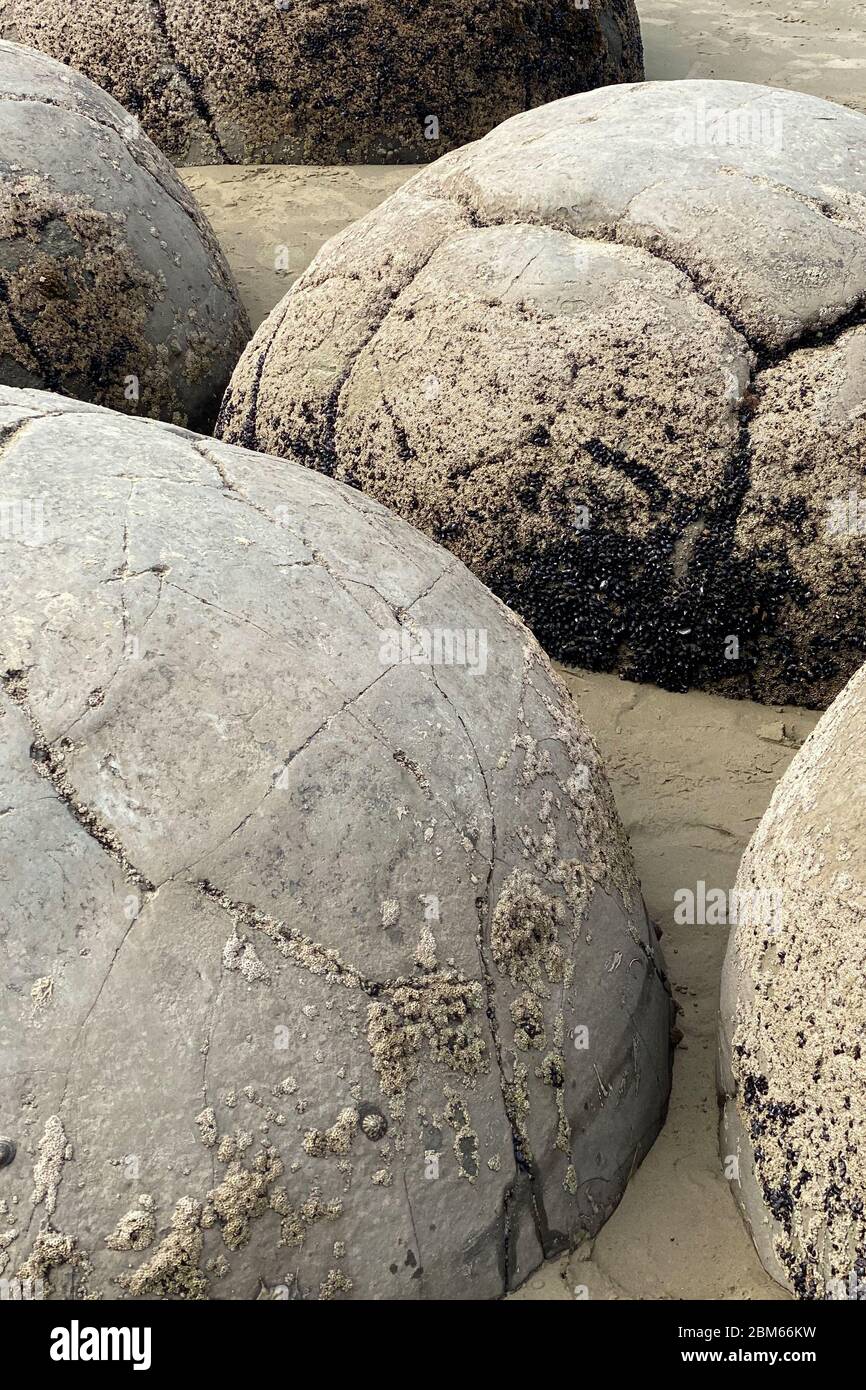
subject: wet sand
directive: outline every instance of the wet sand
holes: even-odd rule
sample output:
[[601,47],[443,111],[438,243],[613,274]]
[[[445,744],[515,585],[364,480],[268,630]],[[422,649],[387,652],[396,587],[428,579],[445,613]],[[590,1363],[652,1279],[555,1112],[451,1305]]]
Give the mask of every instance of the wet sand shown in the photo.
[[[602,675],[567,673],[569,687],[603,751],[650,912],[664,930],[663,945],[681,1015],[672,1100],[665,1128],[592,1248],[548,1263],[513,1297],[520,1299],[758,1299],[787,1297],[763,1272],[723,1177],[717,1153],[717,1108],[714,1077],[717,1000],[726,929],[673,926],[674,891],[699,882],[725,889],[732,886],[741,854],[795,750],[817,722],[817,715],[796,709],[776,709],[699,694],[676,695]],[[760,82],[814,93],[866,111],[866,0],[708,0],[696,6],[683,0],[639,0],[649,79],[722,78]],[[415,172],[409,167],[354,166],[343,168],[212,168],[181,171],[211,218],[231,263],[255,325],[263,318],[330,235],[375,206]]]

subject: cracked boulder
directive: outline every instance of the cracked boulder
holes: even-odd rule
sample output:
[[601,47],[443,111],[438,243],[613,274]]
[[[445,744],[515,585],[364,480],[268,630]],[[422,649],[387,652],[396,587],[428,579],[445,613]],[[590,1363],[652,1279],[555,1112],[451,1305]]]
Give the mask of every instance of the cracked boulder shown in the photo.
[[863,796],[863,769],[866,758],[866,670],[863,666],[836,700],[792,762],[743,858],[737,881],[737,916],[723,972],[720,1033],[721,1151],[726,1172],[766,1270],[803,1299],[863,1299],[866,1293],[866,932],[866,813]]
[[168,0],[6,0],[0,30],[83,71],[136,116],[155,143],[176,163],[340,163],[423,162],[482,135],[511,114],[574,92],[644,77],[642,43],[634,0],[533,0],[376,0],[353,5],[338,0],[228,0],[207,8]]
[[48,1295],[179,1298],[492,1298],[515,1286],[545,1258],[600,1228],[663,1123],[670,1081],[670,999],[662,962],[595,745],[529,631],[454,558],[373,501],[298,465],[47,394],[0,388],[2,466],[0,568],[0,844],[4,884],[0,976],[0,1275],[42,1281]]
[[736,696],[824,707],[866,655],[866,499],[861,500],[866,445],[866,117],[809,96],[737,83],[691,81],[608,87],[517,116],[476,144],[444,157],[326,245],[251,341],[232,378],[217,428],[223,438],[274,453],[292,454],[386,503],[453,551],[528,622],[547,651],[568,662],[682,690],[698,685]]
[[0,42],[0,383],[23,388],[40,387],[140,415],[209,429],[232,369],[251,331],[233,278],[207,220],[170,165],[122,108],[85,78],[52,59],[12,43]]

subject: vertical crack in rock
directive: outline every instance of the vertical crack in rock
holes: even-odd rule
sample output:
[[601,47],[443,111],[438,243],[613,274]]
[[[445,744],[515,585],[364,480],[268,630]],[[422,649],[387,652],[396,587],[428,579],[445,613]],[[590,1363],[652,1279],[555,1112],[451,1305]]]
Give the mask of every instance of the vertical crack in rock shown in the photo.
[[[253,450],[259,450],[257,431],[258,406],[263,372],[269,354],[276,341],[294,304],[288,293],[281,312],[278,304],[257,331],[248,351],[273,317],[274,327],[260,348],[245,409],[245,417],[238,443],[243,447]],[[214,434],[217,439],[223,437],[234,413],[234,388],[230,379],[214,427]]]
[[[316,468],[328,476],[334,477],[339,463],[336,446],[336,436],[341,396],[352,375],[356,362],[380,332],[402,296],[408,291],[447,238],[448,233],[443,231],[439,239],[410,267],[401,284],[389,290],[389,302],[370,326],[363,340],[349,353],[337,379],[317,409],[322,421],[322,434],[316,449]],[[270,353],[282,331],[285,321],[294,308],[294,296],[308,286],[298,283],[291,288],[283,302],[283,312],[271,311],[276,320],[260,350],[253,374],[244,420],[237,443],[252,449],[258,449],[257,422],[262,376]],[[224,437],[229,427],[233,411],[232,386],[230,382],[215,427],[216,438]],[[281,452],[287,449],[302,461],[310,454],[310,448],[303,440],[291,437],[282,441]]]
[[[730,498],[720,523],[713,530],[712,544],[723,551],[716,563],[726,561],[729,568],[733,567],[734,538],[738,521],[751,485],[753,457],[751,426],[758,402],[757,394],[758,370],[752,370],[739,407],[739,424],[737,448],[724,495]],[[741,645],[752,635],[748,614],[744,610],[738,624]],[[746,669],[750,698],[757,699],[751,670]],[[724,569],[720,564],[719,573],[724,573]],[[752,598],[752,611],[756,607]],[[712,573],[712,559],[709,568]]]
[[97,1006],[129,935],[133,928],[139,920],[149,899],[141,904],[139,910],[129,922],[127,928],[114,951],[99,987],[77,1030],[71,1053],[60,1104],[61,1110],[66,1099],[71,1073],[77,1059],[80,1041]]
[[[4,275],[0,271],[0,303],[3,307],[10,327],[20,347],[29,354],[36,366],[44,384],[44,389],[63,395],[65,394],[60,377],[54,365],[44,354],[34,340],[27,327],[14,311],[8,287]],[[29,368],[29,363],[25,361],[22,365]]]
[[[208,1034],[203,1046],[202,1087],[203,1104],[205,1109],[209,1107],[208,1090],[208,1072],[213,1041],[222,1001],[222,994],[226,971],[225,954],[221,952],[220,959],[220,972],[208,1026]],[[211,1147],[212,1184],[216,1186],[216,1149]]]
[[[431,677],[446,703],[452,708],[463,730],[476,762],[485,792],[490,820],[490,857],[483,898],[476,899],[478,922],[476,938],[486,1015],[488,1020],[505,1113],[512,1136],[512,1145],[515,1168],[515,1184],[507,1190],[504,1201],[503,1238],[506,1275],[510,1275],[509,1263],[510,1249],[510,1203],[521,1180],[521,1163],[517,1155],[522,1152],[522,1142],[510,1099],[509,1083],[504,1070],[502,1042],[496,1009],[493,970],[485,936],[491,916],[492,881],[495,870],[497,841],[496,820],[488,779],[477,747],[460,712],[442,689],[431,662]],[[526,1170],[529,1174],[532,1194],[531,1209],[539,1244],[544,1254],[548,1254],[549,1232],[537,1171],[532,1160],[525,1155]]]
[[442,815],[462,846],[475,852],[475,848],[466,830],[455,821],[446,801],[432,788],[429,780],[420,765],[406,755],[404,750],[394,747],[383,730],[375,723],[367,713],[351,709],[347,711],[363,730],[372,736],[390,755],[395,763],[405,770],[419,788],[424,796]]
[[423,1297],[424,1271],[424,1261],[412,1202],[407,1181],[405,1167],[405,1156],[404,1154],[402,1179],[411,1226],[417,1250],[418,1260],[418,1267],[415,1273],[420,1286],[419,1297]]
[[223,146],[216,128],[215,119],[204,97],[202,82],[196,78],[179,56],[176,44],[171,34],[163,0],[152,0],[151,11],[158,31],[165,44],[170,58],[178,75],[186,87],[195,112],[213,143],[221,164],[231,164],[232,160]]
[[[63,1089],[58,1106],[58,1111],[62,1113],[68,1092],[71,1076],[77,1060],[81,1042],[88,1023],[99,1002],[122,949],[132,930],[141,917],[146,908],[156,894],[156,889],[152,896],[147,896],[141,905],[139,911],[132,919],[113,953],[100,985],[77,1031],[71,1048],[69,1060],[64,1079]],[[25,1245],[29,1238],[38,1203],[34,1202],[23,1238]],[[62,1127],[59,1117],[54,1117]]]
[[[361,356],[371,345],[382,330],[403,295],[407,293],[435,255],[451,234],[443,231],[440,237],[409,271],[402,284],[390,291],[390,301],[363,341],[348,356],[340,375],[320,408],[325,424],[324,436],[320,446],[322,455],[316,466],[333,478],[336,473],[338,462],[336,436],[342,393],[349,383],[357,363]],[[288,297],[291,308],[290,291]]]
[[[99,988],[77,1032],[59,1106],[62,1112],[81,1037],[103,991],[129,933],[156,890],[143,873],[132,864],[118,839],[93,810],[80,801],[67,776],[62,757],[48,744],[40,723],[33,710],[28,696],[26,672],[14,669],[0,676],[0,681],[8,698],[24,713],[34,738],[30,748],[30,757],[38,774],[50,783],[54,791],[78,824],[121,869],[126,879],[137,887],[145,899],[138,914],[133,918],[114,952]],[[35,1198],[23,1240],[29,1239],[39,1200]],[[56,1193],[56,1184],[53,1200],[45,1203],[49,1215],[53,1212]]]
[[128,525],[129,505],[137,484],[132,480],[126,503],[127,512],[122,531],[122,546],[123,560],[121,566],[102,582],[106,584],[119,583],[120,622],[122,641],[120,654],[114,669],[106,682],[98,690],[91,692],[85,707],[55,739],[53,744],[62,746],[68,739],[73,728],[97,705],[103,705],[110,689],[126,662],[128,653],[127,642],[129,635],[129,612],[123,587],[125,582],[152,573],[158,577],[158,594],[153,608],[142,626],[146,626],[161,600],[164,576],[171,571],[167,565],[155,564],[139,572],[132,572],[129,563],[129,529]]

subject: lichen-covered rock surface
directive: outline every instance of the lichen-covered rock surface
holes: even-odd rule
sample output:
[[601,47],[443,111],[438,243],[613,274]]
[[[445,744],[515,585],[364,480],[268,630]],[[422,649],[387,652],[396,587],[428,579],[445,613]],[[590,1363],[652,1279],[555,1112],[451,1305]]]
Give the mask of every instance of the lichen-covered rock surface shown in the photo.
[[827,705],[866,656],[866,117],[810,96],[738,83],[693,81],[608,87],[517,116],[474,145],[444,157],[327,245],[252,340],[233,377],[217,427],[224,438],[275,453],[290,452],[370,493],[453,550],[528,622],[549,654],[679,690],[699,684],[732,695],[818,707]]
[[0,388],[3,515],[19,521],[0,548],[0,860],[3,872],[0,1116],[15,1157],[0,1169],[0,1274],[44,1281],[48,1294],[185,1298],[494,1298],[610,1214],[664,1118],[670,1079],[670,998],[658,949],[595,745],[529,632],[454,558],[374,502],[300,466],[46,394]]
[[642,43],[634,0],[532,0],[370,0],[360,5],[334,0],[221,0],[217,6],[194,6],[178,0],[5,0],[0,30],[82,70],[139,118],[150,136],[176,163],[314,163],[424,161],[482,135],[511,114],[573,92],[644,77]]
[[866,670],[864,666],[829,709],[784,776],[742,862],[736,885],[739,920],[732,933],[721,987],[720,1076],[723,1099],[721,1151],[736,1196],[767,1271],[803,1298],[863,1299],[866,1280],[866,824],[863,771],[866,760]]
[[0,382],[17,387],[42,387],[125,411],[204,428],[212,426],[225,385],[251,330],[233,278],[206,218],[164,157],[120,106],[85,78],[48,57],[13,43],[0,42]]

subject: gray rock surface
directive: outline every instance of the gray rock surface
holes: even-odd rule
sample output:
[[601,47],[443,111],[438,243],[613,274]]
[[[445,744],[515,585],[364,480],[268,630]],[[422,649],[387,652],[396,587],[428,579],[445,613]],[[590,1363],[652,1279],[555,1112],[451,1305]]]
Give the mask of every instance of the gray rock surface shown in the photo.
[[0,14],[3,36],[16,37],[83,71],[141,119],[145,129],[170,158],[179,163],[264,163],[421,162],[484,134],[508,115],[573,92],[643,77],[642,43],[634,0],[532,0],[435,0],[367,0],[360,6],[336,0],[220,0],[219,6],[196,6],[169,0],[6,0]]
[[120,106],[85,78],[52,59],[15,44],[0,42],[0,382],[19,387],[43,387],[125,411],[209,429],[233,366],[251,331],[230,271],[206,218],[164,157]]
[[511,119],[478,143],[444,157],[324,247],[251,341],[233,376],[217,429],[225,439],[273,452],[287,451],[366,490],[453,550],[527,620],[549,653],[565,660],[681,689],[698,684],[734,695],[820,707],[832,699],[866,654],[865,499],[862,532],[826,525],[836,501],[861,485],[866,452],[866,118],[813,97],[745,84],[699,81],[617,86],[575,96]]
[[[663,1121],[670,1083],[670,991],[596,747],[527,629],[455,559],[374,502],[303,467],[46,394],[0,388],[3,514],[28,522],[0,544],[0,854],[4,878],[0,1023],[0,1114],[17,1156],[0,1171],[0,1275],[46,1280],[49,1294],[75,1296],[494,1298],[608,1216]],[[475,660],[448,662],[448,632]]]
[[721,1153],[760,1256],[768,1272],[803,1298],[863,1298],[866,1291],[866,1087],[863,1068],[866,1043],[866,950],[863,927],[866,910],[866,812],[863,793],[863,769],[866,758],[866,666],[857,673],[818,724],[781,781],[742,862],[736,885],[739,920],[732,933],[722,980],[719,1075],[722,1094]]

